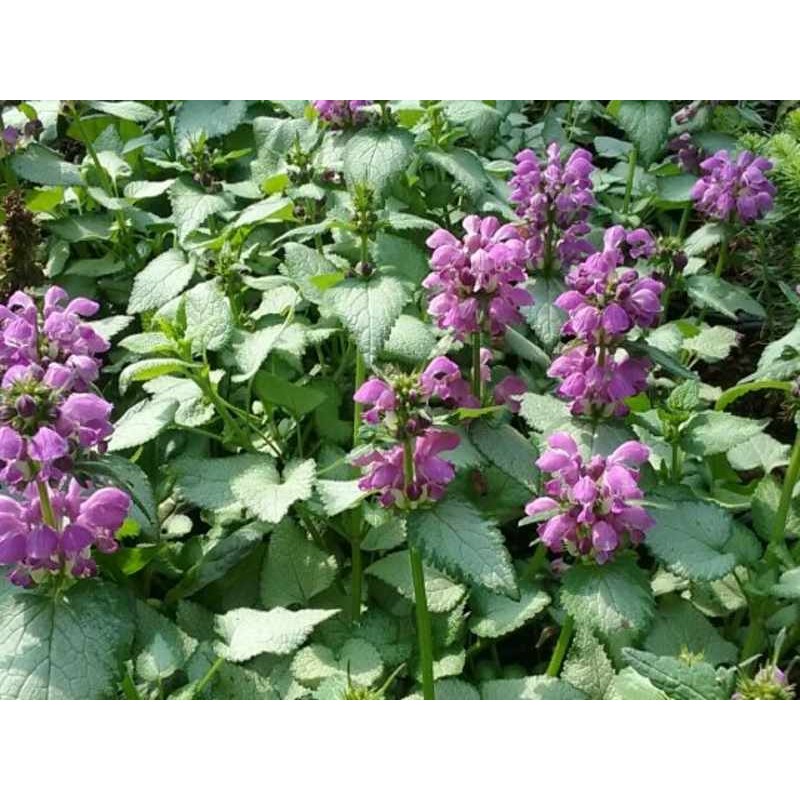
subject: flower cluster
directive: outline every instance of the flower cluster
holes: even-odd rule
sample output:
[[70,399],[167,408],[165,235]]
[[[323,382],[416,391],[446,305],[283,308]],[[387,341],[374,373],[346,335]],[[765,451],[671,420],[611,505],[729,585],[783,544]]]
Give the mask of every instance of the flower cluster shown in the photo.
[[700,163],[702,174],[693,187],[691,195],[698,210],[710,218],[728,221],[738,220],[745,224],[753,222],[766,214],[772,207],[776,189],[764,174],[772,168],[771,161],[747,151],[742,152],[733,161],[727,151],[721,150]]
[[674,162],[678,164],[684,172],[699,174],[701,170],[700,165],[704,157],[703,150],[694,143],[691,134],[684,132],[669,141],[667,147],[668,151],[673,154],[672,158]]
[[741,676],[737,682],[737,690],[731,699],[736,700],[790,700],[795,699],[795,686],[791,684],[785,672],[773,664],[761,668],[754,677]]
[[432,294],[428,309],[440,328],[451,329],[459,340],[486,329],[494,336],[501,336],[508,325],[519,324],[523,319],[519,308],[533,304],[532,296],[521,284],[527,277],[524,266],[526,260],[524,243],[515,227],[509,224],[503,225],[493,216],[482,218],[472,214],[463,220],[464,236],[461,241],[444,229],[437,230],[427,240],[428,247],[433,251],[431,259],[432,271],[422,283]]
[[536,264],[556,253],[562,264],[568,266],[580,260],[593,251],[591,243],[584,238],[590,230],[587,220],[595,201],[592,191],[591,174],[594,168],[589,151],[576,148],[563,163],[559,145],[554,142],[547,147],[547,162],[543,165],[532,150],[526,149],[517,154],[515,172],[509,183],[511,191],[510,200],[515,204],[518,215],[527,222],[525,245],[527,258]]
[[366,115],[362,109],[372,104],[372,100],[314,100],[313,105],[320,117],[332,127],[341,128],[363,124],[366,120]]
[[627,441],[607,457],[593,456],[587,463],[582,459],[575,441],[568,433],[556,432],[548,438],[549,447],[536,462],[538,467],[552,476],[544,485],[546,495],[532,500],[524,509],[529,517],[548,517],[538,527],[539,537],[546,547],[556,553],[566,552],[575,557],[589,557],[602,564],[610,560],[619,549],[642,542],[646,532],[654,523],[647,511],[635,503],[644,497],[638,485],[639,472],[634,468],[649,459],[649,448],[636,441]]
[[561,379],[558,393],[571,400],[570,410],[576,414],[622,415],[628,412],[624,400],[645,389],[650,362],[645,358],[632,358],[621,346],[622,337],[635,327],[648,328],[656,324],[661,312],[660,296],[664,288],[662,283],[650,277],[643,277],[632,267],[638,259],[653,257],[656,243],[645,229],[627,231],[619,225],[606,230],[603,251],[591,255],[582,263],[573,267],[566,279],[568,290],[557,298],[556,305],[569,314],[561,332],[577,339],[575,343],[553,362],[548,372],[549,376]]
[[0,309],[0,480],[15,494],[4,498],[0,513],[0,564],[14,566],[9,577],[17,584],[26,586],[42,581],[52,572],[86,578],[97,570],[90,553],[93,546],[107,553],[116,547],[114,536],[127,515],[131,498],[116,488],[93,490],[81,487],[71,474],[76,461],[93,452],[103,452],[113,428],[110,422],[112,406],[91,390],[101,363],[98,356],[110,346],[83,318],[97,312],[97,303],[80,297],[71,301],[62,289],[52,286],[46,293],[41,314],[33,298],[18,291]]
[[0,131],[0,156],[8,153],[12,153],[21,145],[29,142],[38,138],[43,129],[41,121],[37,119],[27,121],[21,128],[9,124]]

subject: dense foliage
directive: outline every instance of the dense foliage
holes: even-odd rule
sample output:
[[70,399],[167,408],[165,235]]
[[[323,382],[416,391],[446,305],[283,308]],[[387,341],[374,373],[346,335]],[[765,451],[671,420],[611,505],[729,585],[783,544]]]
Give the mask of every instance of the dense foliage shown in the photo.
[[0,590],[0,698],[511,699],[790,699],[800,626],[800,437],[796,436],[800,366],[797,225],[800,213],[800,113],[792,102],[664,101],[0,101]]

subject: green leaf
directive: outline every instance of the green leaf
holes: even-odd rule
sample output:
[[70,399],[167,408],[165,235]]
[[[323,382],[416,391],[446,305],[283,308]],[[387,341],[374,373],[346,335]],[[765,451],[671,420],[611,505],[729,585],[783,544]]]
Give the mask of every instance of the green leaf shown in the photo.
[[325,401],[327,395],[321,390],[293,383],[285,379],[267,372],[258,372],[253,382],[253,387],[256,394],[265,405],[276,406],[286,409],[295,417],[299,418],[311,412]]
[[673,596],[666,596],[659,603],[659,607],[653,624],[644,642],[644,647],[653,654],[678,658],[682,656],[701,656],[704,661],[714,666],[735,663],[737,658],[737,647],[725,640],[703,614],[687,601]]
[[259,525],[246,525],[212,541],[205,549],[200,557],[187,572],[178,584],[167,593],[167,602],[171,603],[191,595],[223,577],[235,566],[253,551],[263,538],[265,529]]
[[408,518],[407,530],[410,543],[419,549],[425,562],[458,580],[462,580],[472,586],[481,586],[491,591],[517,598],[518,592],[515,576],[509,555],[504,545],[502,535],[496,526],[482,517],[474,507],[463,501],[451,498],[447,498],[428,508],[413,511]]
[[784,381],[793,379],[800,371],[800,321],[798,321],[793,329],[784,336],[777,340],[769,343],[764,349],[758,362],[758,369],[746,380],[753,381],[762,378]]
[[710,274],[695,274],[686,279],[688,293],[691,299],[702,308],[710,308],[734,320],[737,320],[737,312],[742,311],[761,320],[766,317],[766,312],[762,305],[757,301],[743,288]]
[[476,155],[470,151],[462,148],[455,147],[449,150],[425,150],[422,158],[427,162],[447,172],[465,191],[471,201],[478,202],[486,190],[488,179],[482,164]]
[[732,519],[728,513],[715,504],[699,501],[666,503],[660,507],[648,509],[655,522],[655,526],[647,532],[645,542],[654,555],[665,564],[669,570],[680,576],[695,580],[710,581],[726,576],[736,565],[736,557],[726,549],[733,535]]
[[180,176],[169,189],[169,194],[172,206],[175,226],[179,242],[183,242],[191,233],[199,229],[209,217],[231,209],[232,205],[228,198],[224,195],[207,193],[203,188],[185,176]]
[[233,332],[234,325],[230,302],[224,292],[218,278],[193,286],[185,295],[186,304],[185,308],[187,333],[191,338],[193,346],[200,352],[207,350],[214,351],[222,349],[228,342]]
[[497,425],[481,420],[477,420],[469,426],[469,436],[472,443],[481,454],[507,475],[533,491],[537,488],[538,470],[534,464],[539,455],[536,447],[524,436],[508,424]]
[[160,181],[130,181],[124,188],[123,193],[124,197],[133,200],[149,199],[161,196],[171,187],[174,182],[175,178],[170,178]]
[[730,688],[720,681],[713,667],[706,663],[687,664],[675,658],[655,655],[651,653],[624,647],[622,654],[628,664],[671,698],[681,700],[713,700],[728,699],[730,695]]
[[[480,694],[473,686],[464,680],[457,678],[444,678],[434,682],[434,694],[436,700],[480,700]],[[422,692],[416,692],[405,697],[404,700],[423,700]]]
[[235,331],[232,341],[232,358],[238,374],[234,375],[232,379],[236,383],[246,381],[253,377],[266,359],[274,350],[300,356],[305,348],[306,339],[303,327],[294,323],[288,324],[282,323],[262,328],[253,332]]
[[312,459],[291,462],[284,467],[283,481],[270,457],[263,457],[231,478],[230,487],[235,497],[244,507],[263,521],[277,523],[285,516],[292,504],[300,500],[306,500],[311,496],[314,480],[315,464]]
[[563,668],[562,675],[563,679],[592,699],[603,699],[615,675],[614,668],[601,642],[587,628],[579,628],[570,647],[568,656]]
[[554,277],[538,276],[528,283],[527,287],[534,300],[534,304],[525,308],[524,313],[528,322],[546,349],[551,350],[559,342],[561,329],[566,319],[566,313],[554,304],[558,296],[566,290],[564,283],[559,279]]
[[493,107],[481,101],[469,100],[457,101],[444,101],[443,106],[444,114],[452,124],[464,127],[472,139],[479,145],[483,147],[488,145],[494,135],[497,131],[503,116]]
[[[414,587],[408,551],[404,550],[392,553],[373,563],[365,570],[365,574],[372,576],[395,589],[400,595],[410,601],[415,602]],[[453,582],[439,572],[425,565],[423,569],[425,586],[429,610],[434,613],[445,613],[451,611],[464,599],[465,588]]]
[[109,483],[128,492],[134,501],[131,515],[138,523],[143,532],[147,533],[155,529],[158,524],[158,515],[154,493],[147,474],[137,465],[128,459],[117,455],[106,453],[97,459],[93,459],[87,463],[81,464],[81,468],[93,476],[99,476],[101,483]]
[[655,687],[649,680],[630,667],[626,667],[613,678],[607,689],[604,699],[609,700],[669,700],[668,696],[663,692]]
[[767,423],[718,411],[703,411],[693,416],[680,432],[680,444],[685,451],[694,455],[707,456],[724,452],[760,433]]
[[144,389],[154,395],[153,400],[177,400],[178,406],[175,410],[173,420],[175,424],[187,427],[200,427],[213,419],[216,413],[214,406],[204,394],[202,390],[193,380],[166,376],[162,376],[146,382]]
[[168,398],[159,398],[151,400],[143,400],[128,409],[115,424],[115,429],[109,442],[108,451],[113,452],[139,446],[153,439],[168,425],[173,421],[175,411],[178,405],[176,400]]
[[345,146],[343,155],[344,175],[347,184],[351,189],[356,185],[362,183],[369,185],[379,195],[385,194],[391,181],[405,170],[410,163],[414,150],[414,139],[408,131],[398,128],[383,130],[367,128],[359,131],[352,136]]
[[220,655],[232,662],[243,662],[263,653],[278,655],[287,655],[299,648],[317,625],[338,613],[337,609],[329,610],[309,609],[290,611],[283,608],[277,608],[267,611],[245,608],[240,608],[215,618],[215,629],[223,642],[216,647]]
[[584,563],[575,565],[564,576],[561,594],[561,600],[565,609],[575,620],[577,624],[606,635],[625,630],[639,631],[645,629],[654,613],[654,601],[648,577],[636,564],[634,559],[628,556],[622,556],[604,565]]
[[35,184],[51,186],[74,186],[83,183],[79,167],[74,164],[64,161],[58,153],[38,143],[32,143],[22,151],[11,156],[9,162],[12,169],[16,175]]
[[740,384],[732,387],[723,392],[717,400],[715,406],[715,411],[722,411],[733,402],[746,394],[754,391],[771,390],[783,392],[790,392],[794,385],[788,381],[782,381],[776,380],[764,379]]
[[778,583],[772,587],[772,592],[775,596],[794,601],[800,600],[800,566],[786,572],[781,575]]
[[657,177],[658,194],[657,199],[659,206],[669,208],[691,204],[691,191],[697,180],[696,175],[683,173],[682,174]]
[[155,258],[140,272],[135,277],[128,304],[128,313],[130,314],[159,308],[179,294],[189,282],[194,272],[194,266],[192,262],[187,263],[183,252],[176,248],[165,252]]
[[196,647],[196,643],[179,629],[175,624],[144,602],[136,601],[136,633],[134,644],[136,674],[145,682],[155,682],[167,679],[184,665]]
[[176,137],[179,141],[187,139],[195,139],[203,132],[208,138],[212,138],[230,133],[244,121],[247,105],[246,101],[234,100],[229,101],[219,100],[184,100],[181,105],[176,115],[175,126]]
[[429,359],[436,343],[436,337],[432,330],[430,325],[413,316],[401,314],[393,326],[385,343],[381,356],[382,360],[393,360],[416,366],[416,365]]
[[395,276],[416,286],[427,276],[430,270],[427,254],[415,244],[404,238],[380,231],[377,235],[374,251],[375,262],[379,272],[383,273],[392,272]]
[[621,126],[636,147],[640,159],[645,165],[649,165],[661,152],[666,142],[669,130],[671,114],[669,101],[623,100],[620,104],[617,117]]
[[312,302],[318,304],[322,302],[326,292],[314,282],[314,278],[323,276],[338,277],[342,275],[341,271],[323,256],[313,249],[299,243],[287,243],[284,248],[285,252],[285,259],[283,264],[279,266],[281,273],[290,278],[296,283],[303,297]]
[[[320,687],[320,691],[314,695],[316,699],[341,699],[349,684],[368,687],[379,680],[383,672],[383,662],[377,649],[369,642],[361,638],[349,638],[341,647],[337,653],[324,645],[318,644],[307,646],[298,651],[292,661],[291,669],[294,678],[302,684],[314,688]],[[337,691],[332,692],[334,685]]]
[[359,479],[349,481],[333,480],[317,480],[316,487],[327,516],[333,517],[363,502],[368,494],[358,487]]
[[290,519],[286,519],[272,533],[262,569],[260,583],[260,594],[263,605],[268,609],[279,606],[307,605],[312,598],[329,587],[334,581],[337,570],[336,558],[321,549]]
[[143,103],[135,101],[98,101],[96,100],[89,103],[90,107],[105,114],[133,122],[148,122],[156,118],[157,113],[154,109]]
[[378,275],[367,281],[356,279],[347,279],[326,291],[326,300],[332,310],[352,335],[367,366],[373,365],[384,345],[407,300],[407,296],[403,284],[396,279],[388,276]]
[[616,138],[604,136],[596,136],[593,141],[595,149],[599,155],[605,158],[611,158],[618,159],[627,158],[633,145],[630,143]]
[[69,263],[66,274],[88,277],[97,278],[115,274],[125,269],[125,262],[115,259],[111,254],[107,254],[101,258],[85,259],[78,259]]
[[193,366],[191,364],[175,358],[152,358],[130,364],[120,373],[119,382],[120,392],[124,394],[132,382],[144,382],[156,377],[182,371]]
[[518,570],[517,574],[520,597],[518,601],[492,592],[479,587],[472,590],[470,597],[470,605],[473,612],[469,619],[469,630],[477,636],[484,638],[500,638],[520,628],[544,610],[551,602],[549,595],[543,591],[537,583],[524,576],[524,571]]
[[714,223],[707,223],[696,230],[687,238],[684,248],[687,256],[700,256],[722,242],[728,234],[728,230],[726,226],[720,222]]
[[684,339],[682,343],[682,349],[709,363],[714,363],[728,357],[731,351],[738,343],[740,336],[737,332],[723,326],[710,326],[704,325],[698,334]]
[[122,661],[128,657],[133,635],[133,617],[130,600],[118,587],[97,581],[85,581],[55,599],[29,590],[20,590],[4,580],[0,588],[0,699],[102,699],[114,695]]
[[232,491],[232,482],[235,477],[245,473],[248,469],[256,467],[264,461],[271,465],[271,458],[252,453],[224,458],[202,458],[183,456],[173,461],[172,468],[176,475],[176,488],[181,496],[197,507],[212,511],[220,511],[242,507]]
[[231,226],[235,229],[247,226],[253,226],[272,221],[278,222],[291,219],[294,205],[293,200],[280,196],[272,196],[252,204],[243,210]]
[[747,471],[755,469],[761,469],[767,474],[779,467],[788,465],[790,447],[781,443],[768,434],[762,432],[754,435],[747,440],[736,445],[727,452],[727,459],[733,468],[740,471]]
[[537,675],[524,678],[504,679],[484,681],[480,686],[482,700],[578,700],[587,699],[584,694],[569,684],[556,678],[542,675]]

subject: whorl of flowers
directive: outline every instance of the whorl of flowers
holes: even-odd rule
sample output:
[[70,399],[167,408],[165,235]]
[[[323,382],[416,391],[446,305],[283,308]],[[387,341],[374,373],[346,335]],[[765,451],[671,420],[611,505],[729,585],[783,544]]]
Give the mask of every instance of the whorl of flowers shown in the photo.
[[27,121],[21,128],[9,124],[0,130],[0,157],[6,154],[12,153],[20,146],[28,143],[32,140],[38,139],[43,129],[41,121],[37,119]]
[[570,410],[576,414],[623,415],[628,412],[624,400],[645,389],[650,363],[648,359],[631,357],[622,345],[622,337],[636,327],[649,328],[657,323],[661,310],[660,296],[664,288],[662,283],[650,277],[642,277],[632,266],[638,259],[651,257],[655,252],[655,242],[645,229],[627,231],[620,226],[614,226],[605,232],[603,251],[591,255],[582,263],[573,267],[566,279],[569,288],[557,298],[556,304],[569,314],[561,332],[577,339],[550,367],[547,375],[561,379],[558,393],[571,400]]
[[775,665],[771,664],[760,669],[754,677],[741,676],[737,683],[737,690],[731,699],[738,700],[795,700],[795,686],[791,684],[785,672]]
[[704,153],[702,149],[695,144],[690,133],[684,132],[669,141],[667,147],[668,151],[673,154],[672,160],[680,166],[683,171],[690,173],[699,174],[701,170],[700,164],[704,157]]
[[590,230],[587,220],[595,202],[592,190],[591,174],[594,169],[590,152],[576,148],[563,163],[559,145],[553,141],[547,148],[547,161],[543,165],[532,150],[526,149],[517,154],[515,172],[509,183],[511,191],[510,200],[516,207],[517,213],[527,224],[525,240],[526,254],[530,261],[538,263],[555,252],[564,267],[580,260],[593,251],[592,245],[584,238]]
[[[457,433],[437,427],[436,414],[438,409],[479,408],[481,402],[472,392],[458,365],[444,355],[433,359],[421,373],[370,378],[355,393],[354,400],[367,407],[362,416],[363,420],[375,429],[378,438],[394,442],[387,448],[375,447],[352,462],[366,471],[359,483],[361,490],[377,492],[381,505],[406,508],[441,498],[447,485],[456,475],[452,463],[441,457],[441,453],[456,448],[461,440]],[[519,377],[509,375],[494,386],[494,401],[499,404],[505,403],[513,410],[520,408],[516,397],[527,389]],[[491,379],[489,367],[491,352],[484,348],[481,352],[481,378],[487,382]]]
[[507,326],[524,321],[519,308],[533,304],[533,298],[521,284],[526,278],[524,245],[516,228],[510,224],[503,225],[493,216],[482,218],[471,214],[463,220],[464,237],[460,240],[444,229],[437,230],[427,240],[427,245],[433,252],[431,258],[432,271],[422,283],[432,294],[428,310],[440,328],[452,330],[457,338],[462,340],[470,334],[486,330],[493,336],[502,336]]
[[539,540],[554,553],[567,553],[574,557],[588,557],[601,564],[611,559],[620,549],[640,543],[654,523],[647,511],[636,503],[644,496],[638,485],[639,472],[634,468],[648,460],[649,448],[636,441],[627,441],[607,457],[593,456],[588,462],[584,461],[573,438],[565,432],[556,432],[548,438],[549,447],[536,462],[539,468],[553,477],[544,484],[545,495],[532,500],[525,508],[527,516],[537,518],[548,517],[538,525]]
[[322,120],[328,123],[331,127],[340,128],[359,125],[366,121],[366,115],[362,109],[372,104],[372,100],[314,100],[313,105]]
[[726,150],[721,150],[700,163],[702,174],[693,187],[691,195],[697,209],[708,217],[724,221],[733,221],[737,219],[744,224],[751,223],[765,215],[773,206],[773,199],[776,193],[775,187],[764,174],[772,168],[772,161],[743,150],[734,161]]
[[25,586],[40,582],[52,573],[69,574],[77,578],[94,574],[97,568],[90,554],[93,546],[107,553],[117,548],[114,535],[126,517],[131,502],[127,494],[115,488],[93,489],[81,486],[71,474],[76,461],[104,450],[113,428],[110,422],[111,405],[92,391],[101,363],[97,355],[107,350],[110,344],[82,319],[97,312],[97,303],[80,297],[71,301],[62,289],[52,286],[46,293],[41,314],[33,298],[18,291],[0,309],[0,480],[9,491],[0,508],[0,565],[12,566],[10,580]]

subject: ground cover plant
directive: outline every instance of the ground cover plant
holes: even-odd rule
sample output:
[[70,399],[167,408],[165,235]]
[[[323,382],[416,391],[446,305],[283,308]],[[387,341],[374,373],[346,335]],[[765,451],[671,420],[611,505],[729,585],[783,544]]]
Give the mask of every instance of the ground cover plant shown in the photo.
[[800,276],[800,108],[791,101],[0,101],[0,698],[252,699],[793,699],[800,629],[800,433]]

